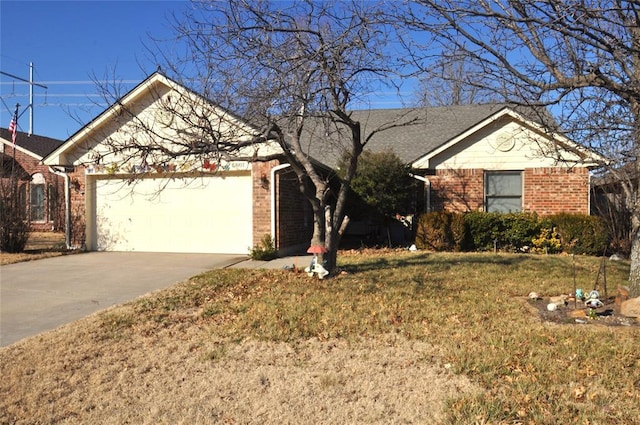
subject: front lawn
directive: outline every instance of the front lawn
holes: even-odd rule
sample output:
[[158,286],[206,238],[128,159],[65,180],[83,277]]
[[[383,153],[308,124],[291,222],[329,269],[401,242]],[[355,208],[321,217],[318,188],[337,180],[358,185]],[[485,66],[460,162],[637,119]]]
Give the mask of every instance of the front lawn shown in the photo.
[[[227,269],[208,272],[173,287],[0,350],[0,423],[311,423],[558,424],[635,424],[640,416],[640,329],[635,321],[618,327],[598,318],[583,323],[551,322],[543,320],[526,296],[534,290],[544,297],[572,293],[575,266],[576,286],[592,290],[601,261],[593,257],[387,252],[352,252],[339,255],[342,275],[322,282],[292,271]],[[629,263],[607,262],[608,295],[626,282]]]
[[24,251],[19,253],[14,253],[0,252],[0,265],[6,265],[20,262],[29,261],[58,256],[62,255],[67,251],[65,247],[65,237],[64,233],[58,232],[31,232]]

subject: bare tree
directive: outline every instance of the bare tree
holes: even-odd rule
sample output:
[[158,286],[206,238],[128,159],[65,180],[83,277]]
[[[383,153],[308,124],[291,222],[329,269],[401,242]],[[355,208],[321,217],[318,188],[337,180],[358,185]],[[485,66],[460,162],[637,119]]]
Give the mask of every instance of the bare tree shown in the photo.
[[[154,122],[136,122],[137,110],[122,110],[122,120],[128,123],[131,136],[124,140],[108,139],[109,150],[105,155],[131,156],[171,171],[167,164],[179,162],[178,169],[189,170],[189,164],[270,160],[275,154],[284,155],[297,176],[300,189],[311,204],[314,216],[314,229],[311,244],[324,246],[328,251],[324,259],[330,272],[335,267],[338,244],[345,221],[345,204],[358,159],[369,139],[382,128],[364,131],[360,122],[353,118],[350,109],[354,102],[361,102],[393,74],[386,47],[392,33],[380,18],[379,7],[374,2],[348,1],[314,1],[278,2],[257,0],[193,1],[186,15],[174,17],[173,24],[177,37],[169,43],[157,42],[152,50],[164,73],[191,90],[182,96],[157,94],[163,101],[165,120]],[[346,172],[335,186],[335,173],[318,166],[318,159],[331,154],[341,157],[348,156]],[[119,96],[104,86],[105,92],[118,104]]]
[[[523,0],[416,0],[399,14],[399,21],[421,35],[428,34],[442,46],[462,53],[474,68],[482,70],[484,87],[505,93],[511,102],[547,108],[567,136],[598,152],[607,160],[601,164],[621,185],[631,217],[632,251],[631,255],[630,288],[635,297],[640,295],[640,198],[637,191],[639,171],[638,152],[640,145],[640,3],[636,1],[614,0],[596,0],[576,1],[554,0],[531,1]],[[426,69],[431,59],[417,51],[413,54],[414,62]]]
[[418,103],[425,106],[451,106],[498,102],[503,102],[504,98],[496,93],[495,87],[487,88],[481,69],[474,66],[471,60],[467,59],[467,54],[454,46],[452,50],[448,49],[440,53],[430,61],[428,72],[419,72],[420,89]]

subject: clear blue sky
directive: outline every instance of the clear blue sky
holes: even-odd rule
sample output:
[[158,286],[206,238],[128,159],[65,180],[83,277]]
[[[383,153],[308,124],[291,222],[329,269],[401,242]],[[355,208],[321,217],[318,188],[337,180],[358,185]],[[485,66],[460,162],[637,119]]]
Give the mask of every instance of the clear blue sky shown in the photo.
[[[47,0],[0,0],[0,71],[29,81],[30,62],[34,67],[33,82],[45,85],[47,90],[34,85],[34,110],[33,133],[65,140],[109,107],[99,95],[94,79],[102,79],[106,76],[113,80],[126,82],[125,89],[130,89],[156,70],[158,65],[151,62],[149,53],[144,46],[150,43],[151,37],[163,39],[172,38],[171,15],[180,16],[185,8],[190,7],[188,0],[91,0],[69,1]],[[0,127],[8,127],[17,102],[20,106],[19,131],[29,131],[29,85],[9,76],[0,74]],[[370,102],[373,107],[396,107],[401,105],[395,94],[376,93]]]
[[[173,12],[179,15],[182,9],[189,6],[187,1],[163,0],[114,1],[58,1],[0,0],[0,71],[28,80],[30,63],[35,64],[33,81],[47,85],[47,90],[34,86],[34,133],[64,140],[105,109],[107,105],[91,106],[95,102],[102,102],[97,94],[94,77],[100,79],[107,75],[129,83],[131,88],[156,69],[156,64],[150,62],[144,45],[150,42],[149,35],[161,38],[172,35],[168,19]],[[10,77],[0,74],[0,127],[8,128],[16,103],[20,103],[19,130],[27,132],[29,128],[29,85]],[[81,124],[69,115],[80,115]]]

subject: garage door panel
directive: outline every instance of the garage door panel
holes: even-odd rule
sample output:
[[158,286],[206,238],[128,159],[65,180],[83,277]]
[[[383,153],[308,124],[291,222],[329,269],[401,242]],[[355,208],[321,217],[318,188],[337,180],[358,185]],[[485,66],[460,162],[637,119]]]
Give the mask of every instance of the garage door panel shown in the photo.
[[252,242],[252,201],[250,176],[216,177],[212,176],[187,180],[147,179],[138,181],[134,187],[128,186],[121,180],[98,180],[96,186],[96,237],[98,250],[119,251],[182,252],[210,252],[246,254]]

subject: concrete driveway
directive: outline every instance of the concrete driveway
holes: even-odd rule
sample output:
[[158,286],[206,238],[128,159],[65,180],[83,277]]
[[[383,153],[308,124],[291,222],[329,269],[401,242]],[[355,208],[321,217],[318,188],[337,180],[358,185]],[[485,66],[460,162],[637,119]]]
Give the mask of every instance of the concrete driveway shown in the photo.
[[2,266],[0,270],[0,346],[6,346],[21,339],[41,333],[78,319],[99,310],[134,299],[152,291],[164,288],[211,269],[230,267],[246,260],[244,256],[216,254],[138,253],[130,252],[90,252]]

